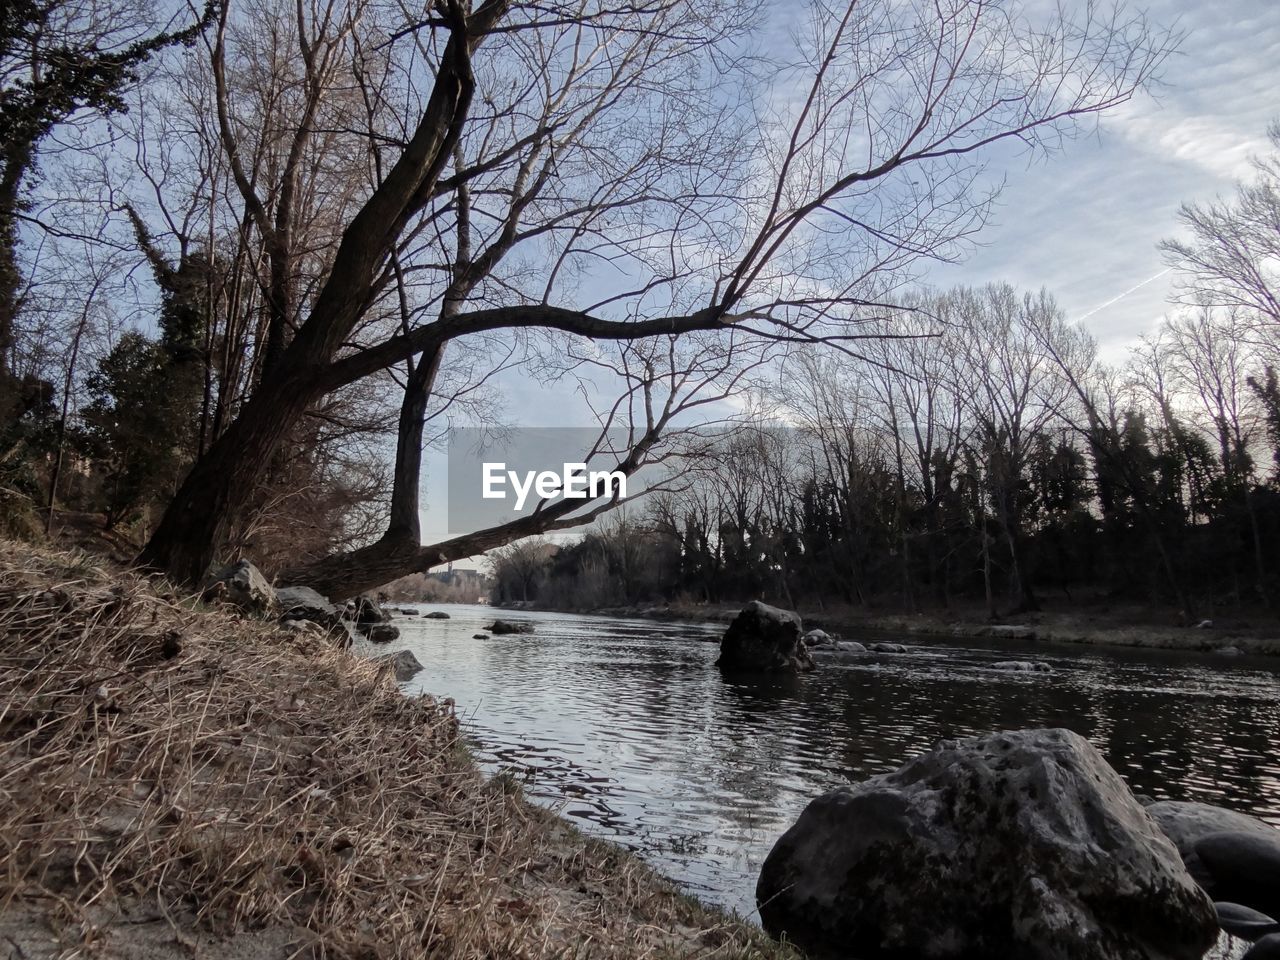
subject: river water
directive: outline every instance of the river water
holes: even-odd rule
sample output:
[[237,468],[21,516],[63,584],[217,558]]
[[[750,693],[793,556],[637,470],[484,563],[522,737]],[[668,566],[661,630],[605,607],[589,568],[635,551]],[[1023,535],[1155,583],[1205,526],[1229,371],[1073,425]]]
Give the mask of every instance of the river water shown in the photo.
[[[983,646],[976,641],[897,639],[910,645],[908,654],[867,655],[794,678],[725,679],[714,666],[723,625],[658,622],[444,604],[419,607],[450,613],[448,620],[395,617],[402,639],[384,650],[409,648],[427,668],[405,687],[452,698],[487,770],[507,770],[523,782],[528,796],[579,822],[586,831],[629,846],[691,893],[754,918],[753,889],[764,856],[809,800],[830,787],[895,768],[941,739],[1032,726],[1065,726],[1088,738],[1138,793],[1155,798],[1206,800],[1280,823],[1280,663],[1277,659],[1027,643]],[[535,634],[472,639],[493,617],[534,622]],[[1053,673],[1020,674],[990,670],[991,663],[1012,658],[1047,661]]]

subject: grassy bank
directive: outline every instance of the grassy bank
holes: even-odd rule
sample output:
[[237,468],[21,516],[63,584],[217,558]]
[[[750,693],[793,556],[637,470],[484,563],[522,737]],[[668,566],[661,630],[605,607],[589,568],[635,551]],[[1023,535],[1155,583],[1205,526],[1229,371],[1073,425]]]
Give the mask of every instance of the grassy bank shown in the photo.
[[688,899],[618,848],[588,840],[563,822],[530,806],[502,782],[483,779],[464,750],[450,702],[401,696],[386,669],[335,649],[326,641],[200,606],[164,588],[75,554],[56,554],[0,541],[0,942],[17,957],[243,958],[294,957],[791,957],[757,930]]
[[[1198,628],[1160,624],[1158,616],[1140,610],[1085,612],[1045,611],[993,623],[976,610],[913,614],[870,613],[849,607],[831,607],[819,610],[800,609],[806,629],[820,628],[854,640],[868,634],[916,635],[924,637],[953,637],[1077,644],[1199,651],[1237,651],[1241,653],[1280,656],[1280,625],[1259,626],[1236,622],[1216,622],[1212,627]],[[608,615],[675,620],[730,621],[743,604],[675,604],[612,608],[592,612]]]

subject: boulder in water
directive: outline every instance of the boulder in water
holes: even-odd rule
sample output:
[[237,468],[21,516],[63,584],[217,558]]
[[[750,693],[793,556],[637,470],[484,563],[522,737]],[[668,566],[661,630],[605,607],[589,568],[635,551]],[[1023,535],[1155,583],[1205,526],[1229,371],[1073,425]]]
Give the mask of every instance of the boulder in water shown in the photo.
[[720,655],[716,663],[724,670],[732,672],[770,672],[808,670],[813,668],[814,663],[805,646],[802,637],[801,619],[796,613],[767,605],[759,601],[752,601],[731,622],[721,641]]
[[1114,771],[1086,740],[1067,730],[1027,730],[943,743],[894,772],[829,792],[813,801],[767,856],[756,889],[763,926],[817,957],[927,957],[933,960],[1016,957],[1020,960],[1199,960],[1218,938],[1213,905],[1186,872],[1175,850]]
[[891,642],[878,642],[871,644],[869,649],[873,652],[882,653],[897,654],[906,653],[908,648],[903,644]]
[[424,617],[430,619],[451,619],[451,615],[449,613],[441,611],[433,611],[423,614]]
[[378,623],[366,625],[363,629],[368,641],[375,643],[386,643],[398,639],[400,635],[398,628],[389,624]]
[[834,642],[832,637],[824,631],[820,629],[815,629],[804,633],[803,638],[804,644],[809,647],[828,645]]
[[412,652],[404,649],[396,653],[378,658],[378,662],[390,666],[393,671],[397,681],[407,681],[424,669],[423,665],[419,662]]
[[495,635],[516,634],[532,634],[534,630],[533,623],[526,621],[509,621],[498,619],[485,628]]

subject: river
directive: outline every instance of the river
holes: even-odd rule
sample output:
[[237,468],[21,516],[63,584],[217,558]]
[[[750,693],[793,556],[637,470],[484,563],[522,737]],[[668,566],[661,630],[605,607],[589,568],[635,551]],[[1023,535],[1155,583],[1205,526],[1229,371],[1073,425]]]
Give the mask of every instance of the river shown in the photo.
[[[1204,800],[1280,823],[1280,663],[1277,659],[1030,643],[923,642],[918,638],[892,638],[911,645],[908,654],[867,655],[799,677],[726,680],[714,666],[723,625],[664,622],[426,603],[417,609],[447,611],[449,620],[395,617],[402,639],[376,652],[410,648],[426,668],[405,688],[452,698],[485,768],[508,771],[524,783],[526,795],[577,821],[586,831],[625,844],[693,894],[754,918],[753,888],[763,857],[812,797],[835,785],[890,770],[942,739],[1011,728],[1063,725],[1088,738],[1139,794],[1157,798]],[[534,622],[535,633],[472,639],[494,616]],[[1047,661],[1054,672],[1029,674],[992,671],[989,664],[1011,658]]]

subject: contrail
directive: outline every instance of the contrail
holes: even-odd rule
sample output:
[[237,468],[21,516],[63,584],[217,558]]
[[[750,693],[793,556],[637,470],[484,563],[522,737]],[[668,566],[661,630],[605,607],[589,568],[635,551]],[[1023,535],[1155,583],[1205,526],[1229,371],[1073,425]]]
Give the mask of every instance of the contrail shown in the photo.
[[1076,322],[1080,323],[1100,311],[1109,307],[1145,286],[1169,273],[1173,268],[1169,267],[1144,280],[1127,290],[1078,317]]

